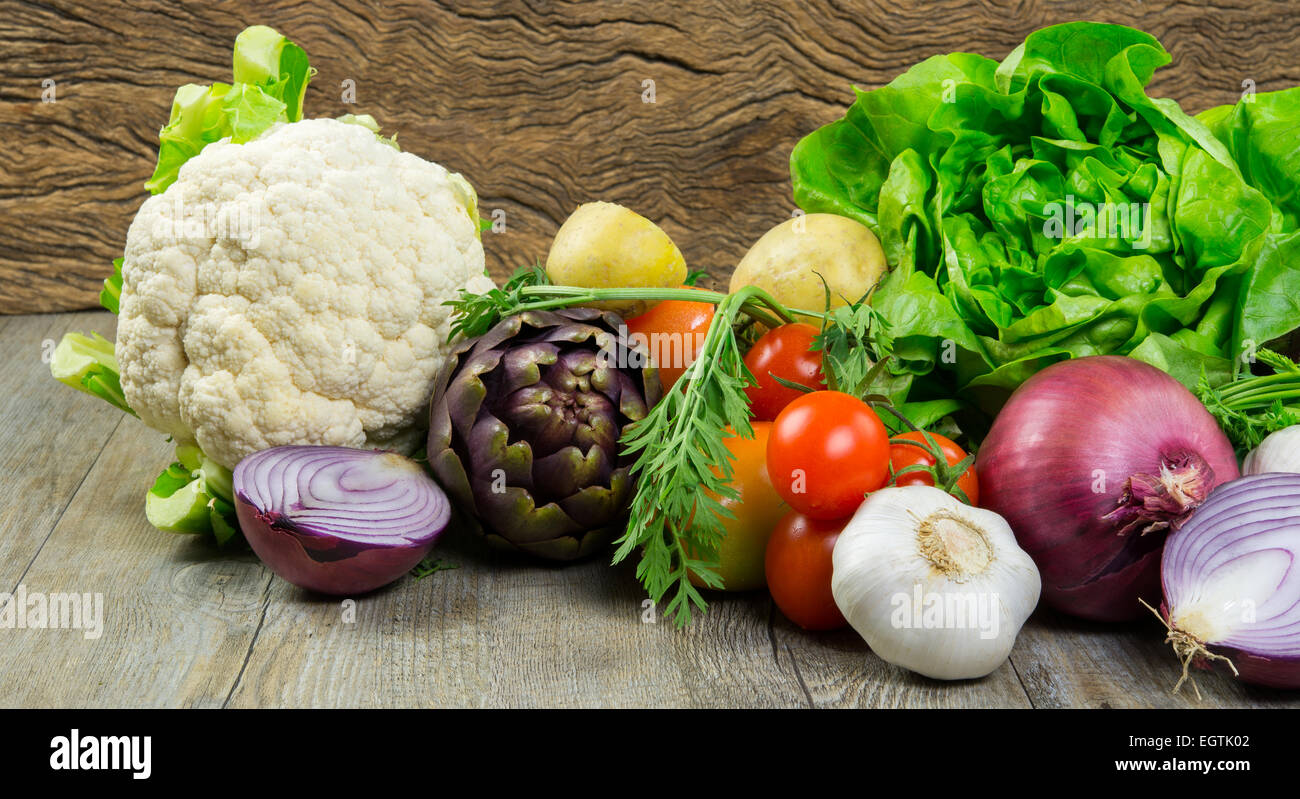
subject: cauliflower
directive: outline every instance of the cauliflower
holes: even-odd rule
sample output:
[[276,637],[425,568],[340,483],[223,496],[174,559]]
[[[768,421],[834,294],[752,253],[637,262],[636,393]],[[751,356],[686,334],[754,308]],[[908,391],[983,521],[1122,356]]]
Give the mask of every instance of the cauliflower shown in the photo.
[[485,274],[473,191],[465,181],[436,164],[398,150],[364,126],[331,119],[279,123],[248,143],[215,142],[183,164],[174,183],[144,203],[129,229],[121,272],[120,316],[115,349],[124,399],[146,424],[198,448],[227,469],[254,451],[286,443],[386,448],[408,453],[417,448],[432,382],[447,353],[450,309],[442,304],[464,289],[482,293],[495,285]]
[[70,331],[55,348],[49,365],[53,378],[110,403],[176,439],[176,460],[161,472],[145,496],[145,516],[158,530],[211,536],[219,546],[240,539],[231,470],[246,454],[290,443],[383,448],[410,453],[420,443],[431,386],[446,354],[451,312],[443,302],[495,288],[485,272],[474,191],[462,177],[405,152],[367,114],[304,121],[303,102],[313,70],[303,49],[270,27],[249,26],[235,38],[231,82],[178,87],[168,121],[159,131],[158,162],[145,187],[150,193],[129,229],[125,255],[117,259],[99,297],[104,308],[119,315],[116,343]]

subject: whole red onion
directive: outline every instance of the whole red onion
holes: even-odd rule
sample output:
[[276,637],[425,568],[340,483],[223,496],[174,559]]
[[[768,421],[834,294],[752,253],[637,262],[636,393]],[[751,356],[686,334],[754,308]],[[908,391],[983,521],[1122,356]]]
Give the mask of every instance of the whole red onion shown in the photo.
[[1168,531],[1178,529],[1216,486],[1240,476],[1233,448],[1204,406],[1183,386],[1161,369],[1121,356],[1092,356],[1060,362],[1038,373],[1019,387],[997,418],[976,459],[982,505],[1002,515],[1041,571],[1046,602],[1065,612],[1098,621],[1132,620],[1143,611],[1139,598],[1156,603],[1160,598],[1159,556]]

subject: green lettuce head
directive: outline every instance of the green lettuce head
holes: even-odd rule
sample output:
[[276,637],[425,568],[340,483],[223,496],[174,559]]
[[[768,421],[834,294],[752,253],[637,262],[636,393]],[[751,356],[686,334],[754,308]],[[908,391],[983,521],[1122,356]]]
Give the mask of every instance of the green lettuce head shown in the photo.
[[962,395],[993,411],[1009,392],[1038,370],[1061,359],[1098,354],[1128,354],[1161,367],[1191,387],[1203,372],[1220,383],[1240,367],[1239,354],[1300,326],[1300,193],[1296,193],[1300,152],[1286,144],[1300,125],[1300,89],[1246,97],[1238,103],[1190,117],[1172,99],[1148,97],[1145,87],[1170,56],[1152,36],[1127,27],[1081,22],[1037,30],[1000,64],[976,54],[956,53],[928,58],[882,88],[857,93],[847,115],[800,140],[790,159],[795,201],[808,212],[835,212],[864,222],[879,235],[892,269],[873,299],[895,336],[891,369],[914,376],[914,397]]

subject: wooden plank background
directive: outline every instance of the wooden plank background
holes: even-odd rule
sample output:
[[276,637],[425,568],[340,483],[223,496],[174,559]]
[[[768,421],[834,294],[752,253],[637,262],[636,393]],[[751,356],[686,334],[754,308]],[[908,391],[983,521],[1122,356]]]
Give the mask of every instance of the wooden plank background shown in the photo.
[[[1081,18],[1135,25],[1157,36],[1174,58],[1155,78],[1152,93],[1176,98],[1191,112],[1236,100],[1246,79],[1263,92],[1300,83],[1295,51],[1300,19],[1289,2],[1224,0],[1211,4],[1130,0],[1121,3],[925,0],[834,2],[700,0],[690,3],[424,2],[344,0],[333,4],[282,0],[179,4],[152,0],[42,3],[0,0],[0,303],[0,314],[94,308],[100,283],[118,254],[156,158],[156,138],[178,84],[229,80],[232,39],[246,24],[269,23],[302,45],[319,71],[305,98],[309,117],[370,112],[411,151],[463,172],[478,189],[485,211],[504,210],[507,230],[485,241],[490,268],[498,276],[543,256],[556,227],[578,203],[594,198],[624,203],[662,223],[691,264],[723,282],[748,245],[791,212],[787,157],[799,137],[842,114],[854,84],[881,85],[928,55],[962,49],[1000,59],[1036,27]],[[344,80],[355,81],[356,105],[342,103]],[[646,80],[654,81],[656,103],[642,102]],[[41,102],[47,81],[54,81],[54,103]]]

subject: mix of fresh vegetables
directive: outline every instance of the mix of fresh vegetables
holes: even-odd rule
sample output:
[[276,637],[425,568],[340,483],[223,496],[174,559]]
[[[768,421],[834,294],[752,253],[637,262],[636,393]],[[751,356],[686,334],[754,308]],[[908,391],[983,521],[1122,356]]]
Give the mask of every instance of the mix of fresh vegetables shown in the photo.
[[[612,550],[614,563],[636,557],[636,578],[679,626],[707,607],[709,592],[767,589],[782,614],[807,631],[852,627],[885,661],[936,679],[977,679],[1002,666],[1041,595],[1062,612],[1114,622],[1154,605],[1184,666],[1219,664],[1252,683],[1300,688],[1299,581],[1289,568],[1300,546],[1300,367],[1281,353],[1300,321],[1299,89],[1263,94],[1194,116],[1143,89],[1169,56],[1151,36],[1125,27],[1079,22],[1038,31],[1001,64],[964,53],[930,58],[884,88],[860,92],[845,118],[804,138],[791,157],[795,198],[805,211],[765,232],[735,268],[728,293],[697,289],[680,250],[655,222],[612,202],[583,203],[559,228],[546,258],[497,287],[485,275],[474,191],[461,177],[397,149],[370,118],[301,119],[310,68],[304,51],[267,27],[250,28],[235,41],[234,84],[182,87],[162,133],[158,169],[100,301],[120,316],[117,343],[70,333],[54,354],[53,376],[116,405],[177,440],[176,460],[148,491],[145,516],[159,529],[247,543],[281,577],[316,592],[354,594],[446,566],[425,559],[445,528],[468,528],[511,552],[564,561]],[[258,242],[232,232],[176,234],[185,202],[211,216],[238,203],[266,204]]]

